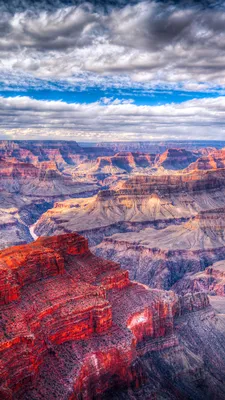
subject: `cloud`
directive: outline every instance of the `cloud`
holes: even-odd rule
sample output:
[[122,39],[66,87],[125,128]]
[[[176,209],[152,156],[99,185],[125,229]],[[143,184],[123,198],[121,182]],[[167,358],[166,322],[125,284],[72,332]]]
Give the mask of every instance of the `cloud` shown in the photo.
[[130,102],[122,102],[115,99],[102,99],[98,102],[87,104],[74,103],[70,104],[60,101],[43,101],[25,97],[12,97],[8,98],[0,97],[0,137],[17,138],[34,138],[38,139],[43,138],[75,139],[79,141],[92,140],[134,140],[165,139],[206,139],[224,139],[225,129],[225,97],[198,99],[189,100],[180,104],[169,104],[158,106],[138,106]]
[[18,77],[23,76],[23,80],[39,80],[39,85],[57,81],[71,86],[82,85],[82,79],[87,86],[108,84],[137,85],[144,87],[167,87],[180,88],[188,91],[192,88],[208,90],[225,87],[225,9],[222,2],[211,2],[211,8],[207,7],[207,3],[190,1],[172,2],[153,1],[149,0],[134,2],[113,2],[105,9],[100,1],[94,6],[92,2],[56,2],[54,7],[52,2],[33,3],[37,6],[15,7],[19,2],[14,1],[14,12],[12,12],[13,7],[5,7],[0,14],[0,54],[0,68],[3,78],[7,72],[12,78],[12,82],[9,75],[9,86]]

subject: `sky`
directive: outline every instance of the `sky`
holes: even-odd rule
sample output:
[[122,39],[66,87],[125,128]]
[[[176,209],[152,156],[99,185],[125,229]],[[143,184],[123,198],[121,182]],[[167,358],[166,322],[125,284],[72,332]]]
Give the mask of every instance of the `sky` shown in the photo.
[[0,0],[0,139],[60,139],[84,141],[187,140],[225,140],[225,1],[201,1],[187,0],[183,1],[121,0],[102,1],[48,0]]

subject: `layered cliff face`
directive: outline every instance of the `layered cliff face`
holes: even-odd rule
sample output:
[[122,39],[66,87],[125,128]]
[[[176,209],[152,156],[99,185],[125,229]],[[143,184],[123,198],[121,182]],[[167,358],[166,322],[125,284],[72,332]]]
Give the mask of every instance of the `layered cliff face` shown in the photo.
[[0,169],[1,177],[0,175],[1,188],[13,193],[18,193],[21,195],[34,196],[38,196],[47,198],[65,195],[78,194],[83,191],[83,193],[91,187],[87,184],[82,184],[75,182],[70,178],[63,175],[57,168],[55,162],[42,162],[35,164],[20,162],[12,158],[6,159],[0,158]]
[[[211,374],[212,362],[208,362],[215,351],[214,344],[206,350],[203,358],[200,347],[194,353],[192,349],[199,341],[210,340],[210,334],[215,336],[224,343],[223,320],[217,316],[217,327],[215,323],[215,315],[205,294],[195,294],[179,297],[172,292],[153,290],[129,280],[127,272],[120,270],[119,264],[101,259],[93,255],[88,248],[87,240],[75,233],[52,238],[41,238],[32,244],[4,250],[0,254],[1,289],[0,360],[0,391],[2,399],[81,399],[85,400],[111,398],[117,394],[121,398],[137,398],[142,391],[151,398],[158,398],[165,392],[171,398],[175,398],[176,392],[181,398],[200,399],[209,386],[208,400],[212,395],[221,400],[225,393],[224,377],[225,349],[223,344],[220,349],[220,370]],[[188,336],[191,325],[196,331],[196,342]],[[189,328],[186,330],[182,319],[189,320]],[[169,386],[166,369],[170,370],[171,381]]]
[[168,149],[162,154],[157,156],[155,165],[164,167],[165,169],[172,170],[181,170],[189,166],[189,164],[193,163],[198,158],[198,154],[195,153],[197,152],[190,151],[183,149],[176,148],[172,149]]
[[120,174],[133,172],[144,169],[149,168],[154,166],[156,155],[154,154],[137,153],[125,152],[120,152],[112,156],[104,156],[98,157],[96,161],[90,161],[81,163],[75,170],[76,174],[81,173],[97,175],[102,174],[108,175],[111,174]]
[[[113,233],[122,231],[131,230],[130,225],[137,225],[141,230],[141,226],[148,224],[152,227],[158,223],[166,224],[187,219],[195,215],[202,210],[208,210],[224,206],[225,180],[225,170],[217,170],[215,171],[206,171],[184,174],[157,176],[136,176],[119,185],[117,189],[112,191],[102,191],[96,196],[85,199],[74,199],[63,202],[59,202],[55,203],[54,207],[42,216],[36,225],[35,231],[37,235],[48,235],[70,231],[80,231],[92,238],[92,232],[95,232],[95,241],[92,243],[98,243],[107,232],[111,233],[112,228],[115,229]],[[100,233],[104,227],[104,234]]]
[[122,268],[129,270],[131,278],[155,288],[169,289],[174,287],[179,293],[178,286],[173,286],[183,280],[187,274],[194,274],[205,269],[214,262],[225,258],[225,246],[224,205],[225,183],[224,169],[195,172],[184,174],[157,176],[136,176],[119,185],[115,191],[101,191],[97,196],[87,199],[74,199],[62,202],[57,202],[53,208],[45,213],[35,225],[35,231],[37,235],[50,235],[73,231],[78,231],[87,236],[96,254],[121,263]]
[[34,164],[27,162],[21,162],[14,158],[0,158],[0,214],[1,218],[0,225],[0,249],[12,245],[27,243],[33,240],[28,228],[40,217],[43,212],[53,205],[53,201],[68,198],[72,196],[86,196],[91,195],[98,190],[98,186],[94,184],[83,183],[75,181],[61,173],[58,169],[55,162],[49,161],[35,162]]
[[134,152],[119,152],[112,156],[106,156],[98,157],[97,160],[86,160],[72,170],[76,175],[85,174],[89,176],[94,175],[92,176],[114,175],[132,173],[132,174],[139,173],[146,173],[153,174],[157,172],[160,174],[165,170],[182,170],[198,159],[198,157],[202,155],[200,151],[190,151],[183,149],[170,148],[161,154]]
[[225,229],[224,220],[225,210],[223,208],[201,212],[186,222],[176,225],[171,225],[163,229],[146,228],[137,232],[118,233],[104,239],[95,249],[96,254],[109,258],[121,263],[122,267],[129,270],[131,278],[143,283],[148,284],[152,287],[168,289],[171,287],[179,293],[181,289],[183,280],[185,281],[185,277],[203,270],[214,262],[225,258]]
[[197,292],[202,291],[200,292],[205,292],[211,295],[216,296],[225,296],[225,259],[215,262],[203,271],[199,272],[195,274],[187,275],[182,281],[177,283],[174,287],[176,291],[180,293]]
[[23,162],[34,163],[46,161],[51,161],[55,162],[58,169],[63,170],[67,165],[76,166],[86,159],[94,159],[101,154],[110,155],[114,153],[109,149],[98,147],[100,148],[87,147],[89,148],[83,148],[74,141],[58,141],[54,140],[36,141],[28,141],[24,140],[18,141],[4,141],[0,141],[0,156],[4,157],[14,158],[18,161]]
[[199,158],[195,162],[191,164],[187,167],[187,171],[200,170],[207,170],[214,169],[225,168],[225,149],[221,149],[213,152],[208,155],[205,155]]

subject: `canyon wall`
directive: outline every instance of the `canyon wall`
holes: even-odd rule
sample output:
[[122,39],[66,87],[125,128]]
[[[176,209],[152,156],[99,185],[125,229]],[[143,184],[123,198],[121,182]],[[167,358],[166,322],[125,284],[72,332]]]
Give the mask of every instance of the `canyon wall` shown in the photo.
[[[177,380],[170,388],[171,396],[178,390],[182,397],[182,383],[195,369],[204,371],[199,379],[203,382],[210,371],[199,353],[194,368],[190,361],[196,357],[186,343],[186,351],[180,347],[180,330],[177,326],[184,316],[197,314],[204,316],[204,321],[199,321],[196,327],[209,323],[216,317],[209,305],[207,295],[197,293],[181,297],[170,291],[153,290],[129,280],[128,273],[120,269],[119,264],[96,257],[90,252],[86,239],[76,233],[56,237],[40,238],[35,242],[24,246],[13,247],[0,252],[1,289],[0,360],[0,391],[2,399],[77,399],[103,399],[120,391],[121,396],[126,396],[126,389],[130,390],[134,399],[136,391],[145,390],[149,397],[161,392],[166,382],[162,373],[164,353],[179,354],[177,361],[181,375],[177,374]],[[192,395],[201,393],[196,379],[192,379],[192,385],[195,389]],[[225,388],[220,385],[216,392],[222,400]],[[151,375],[160,376],[157,386],[151,379]],[[221,358],[225,364],[225,354],[222,349]],[[188,363],[184,366],[182,357],[186,357]],[[222,376],[212,377],[214,383]],[[162,359],[156,363],[156,354]],[[220,335],[214,326],[214,333]],[[143,368],[148,362],[148,369]]]

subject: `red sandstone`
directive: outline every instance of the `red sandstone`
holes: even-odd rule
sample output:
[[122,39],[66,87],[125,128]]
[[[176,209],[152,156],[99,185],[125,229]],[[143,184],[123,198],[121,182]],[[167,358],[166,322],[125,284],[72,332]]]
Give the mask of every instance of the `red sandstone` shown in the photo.
[[[150,290],[145,286],[130,282],[127,271],[120,270],[119,264],[101,259],[93,255],[88,248],[87,240],[75,233],[56,237],[40,238],[32,244],[15,247],[0,252],[1,278],[1,304],[0,347],[0,393],[2,399],[69,399],[78,400],[80,395],[87,400],[100,395],[115,383],[113,379],[107,379],[103,377],[119,377],[119,383],[127,384],[131,381],[138,387],[140,380],[131,366],[138,354],[137,344],[146,341],[153,341],[150,346],[154,346],[154,339],[163,338],[161,348],[173,346],[176,342],[173,335],[174,318],[179,315],[208,305],[205,295],[181,301],[173,292],[165,292],[157,290]],[[51,354],[55,354],[54,366],[51,363]]]

